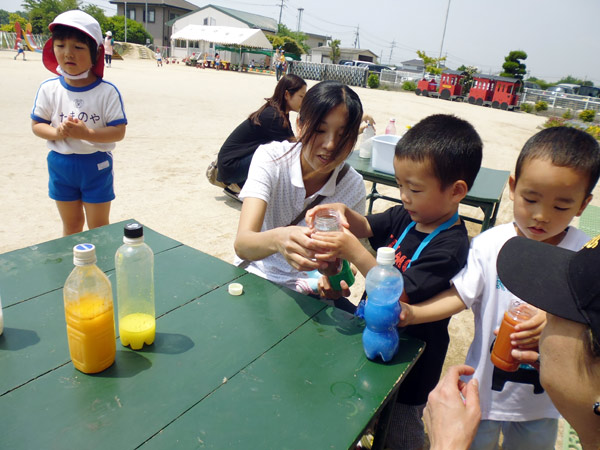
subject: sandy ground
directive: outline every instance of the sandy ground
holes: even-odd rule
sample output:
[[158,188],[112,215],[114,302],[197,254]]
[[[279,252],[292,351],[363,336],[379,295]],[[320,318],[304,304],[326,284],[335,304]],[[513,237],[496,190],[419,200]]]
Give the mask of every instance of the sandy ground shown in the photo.
[[[220,189],[209,184],[204,175],[206,167],[215,157],[221,144],[231,131],[272,93],[276,82],[275,77],[258,74],[195,69],[181,65],[165,65],[159,69],[153,60],[126,59],[113,62],[112,67],[105,69],[105,79],[117,85],[124,99],[128,121],[126,138],[114,150],[115,189],[117,197],[112,206],[111,218],[113,222],[133,218],[157,231],[226,261],[233,261],[233,243],[241,205],[222,194]],[[32,134],[29,115],[39,83],[51,75],[41,63],[41,54],[27,52],[27,61],[13,61],[14,52],[0,51],[0,89],[2,100],[0,107],[0,184],[2,188],[2,207],[0,211],[0,253],[6,252],[60,237],[62,232],[61,223],[54,203],[47,195],[46,143]],[[426,98],[407,93],[356,88],[365,110],[374,117],[378,131],[382,133],[390,117],[395,117],[398,130],[434,113],[452,113],[469,121],[476,127],[484,142],[483,166],[512,171],[518,152],[527,139],[537,131],[545,119],[536,116]],[[465,311],[451,320],[451,345],[446,364],[461,363],[472,338],[472,314]],[[505,189],[497,224],[509,222],[512,216],[512,204]],[[384,210],[389,205],[381,200],[375,203],[375,211]],[[363,280],[359,278],[353,299],[362,292]],[[478,233],[478,227],[470,227],[471,235]],[[599,196],[592,203],[600,205]],[[308,80],[309,87],[316,83]]]

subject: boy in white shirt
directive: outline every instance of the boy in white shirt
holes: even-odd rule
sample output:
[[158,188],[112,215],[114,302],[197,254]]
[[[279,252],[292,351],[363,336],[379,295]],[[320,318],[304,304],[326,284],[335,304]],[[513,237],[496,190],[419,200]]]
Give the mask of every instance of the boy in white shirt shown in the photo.
[[[403,306],[400,326],[437,321],[470,307],[474,312],[475,334],[465,362],[476,369],[474,376],[479,381],[482,419],[471,449],[497,449],[501,430],[504,436],[503,449],[554,449],[559,415],[541,386],[537,372],[530,366],[522,366],[515,372],[506,372],[494,367],[489,357],[495,339],[494,330],[498,328],[513,296],[504,286],[498,277],[496,267],[497,256],[504,243],[514,236],[521,236],[572,250],[579,250],[589,239],[586,234],[568,225],[574,216],[580,216],[592,197],[591,193],[600,176],[600,149],[596,140],[586,133],[573,128],[559,127],[542,130],[528,140],[518,157],[515,173],[509,178],[510,196],[514,203],[514,222],[498,226],[472,239],[467,264],[453,279],[451,288],[422,303]],[[513,345],[522,348],[536,348],[546,315],[540,311],[535,317],[517,326],[517,332],[511,335]]]

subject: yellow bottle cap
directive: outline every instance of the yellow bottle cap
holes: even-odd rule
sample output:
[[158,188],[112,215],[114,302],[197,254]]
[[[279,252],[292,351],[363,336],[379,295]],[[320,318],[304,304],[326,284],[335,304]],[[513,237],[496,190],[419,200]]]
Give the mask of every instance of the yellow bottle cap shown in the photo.
[[243,292],[243,285],[239,283],[230,283],[228,287],[228,291],[230,295],[237,296],[241,295]]

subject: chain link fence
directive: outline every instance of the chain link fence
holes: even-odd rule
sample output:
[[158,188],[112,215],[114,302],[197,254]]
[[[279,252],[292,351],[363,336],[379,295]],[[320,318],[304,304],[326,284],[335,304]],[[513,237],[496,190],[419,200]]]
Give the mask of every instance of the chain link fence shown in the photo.
[[298,61],[289,61],[288,73],[294,74],[305,79],[316,80],[320,81],[327,80],[335,80],[347,85],[353,86],[366,87],[368,74],[368,68],[363,68],[334,64]]

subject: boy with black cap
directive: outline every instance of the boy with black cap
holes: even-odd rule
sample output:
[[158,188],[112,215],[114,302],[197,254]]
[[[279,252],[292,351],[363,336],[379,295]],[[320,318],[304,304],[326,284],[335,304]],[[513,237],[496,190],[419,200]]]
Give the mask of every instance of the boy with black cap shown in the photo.
[[56,202],[63,224],[63,234],[68,235],[82,231],[86,220],[90,229],[109,224],[110,203],[115,197],[113,187],[113,164],[111,151],[117,142],[124,138],[127,121],[120,92],[114,85],[103,80],[104,54],[102,33],[98,22],[91,16],[80,10],[72,10],[58,15],[49,26],[52,36],[45,45],[43,51],[43,62],[46,68],[59,76],[44,81],[38,90],[31,115],[33,134],[47,140],[48,149],[49,194]]

